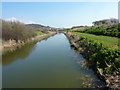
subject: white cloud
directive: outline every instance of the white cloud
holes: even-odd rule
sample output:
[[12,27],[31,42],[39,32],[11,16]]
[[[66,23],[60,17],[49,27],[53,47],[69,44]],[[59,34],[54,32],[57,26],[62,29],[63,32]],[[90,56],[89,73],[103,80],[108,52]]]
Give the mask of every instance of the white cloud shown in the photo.
[[12,18],[8,18],[4,20],[9,21],[15,22],[13,21],[19,21],[26,24],[35,24],[36,22],[35,21],[27,20],[22,20],[18,19],[15,17],[10,17]]
[[14,17],[5,19],[7,21],[20,21],[18,20]]

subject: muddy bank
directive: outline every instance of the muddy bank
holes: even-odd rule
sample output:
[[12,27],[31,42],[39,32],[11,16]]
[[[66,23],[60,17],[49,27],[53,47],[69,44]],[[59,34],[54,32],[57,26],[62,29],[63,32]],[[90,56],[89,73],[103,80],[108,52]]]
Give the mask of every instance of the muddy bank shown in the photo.
[[33,41],[38,41],[49,37],[56,34],[56,32],[49,32],[48,34],[40,35],[38,35],[29,39],[25,40],[27,41],[23,41],[17,40],[19,41],[13,40],[11,40],[11,39],[7,41],[2,41],[2,46],[0,46],[0,51],[1,49],[2,54],[4,54],[8,51],[13,51],[17,49],[18,48],[20,48],[24,45],[28,43],[35,42]]
[[[82,54],[87,60],[89,64],[88,66],[93,69],[96,74],[97,74],[98,78],[99,78],[105,82],[106,84],[106,88],[119,89],[120,87],[120,75],[118,74],[114,74],[114,73],[111,75],[107,74],[109,73],[104,73],[102,69],[97,67],[95,66],[97,66],[95,62],[94,64],[94,59],[93,61],[91,60],[90,59],[91,55],[92,55],[90,51],[87,46],[83,45],[85,44],[80,43],[81,39],[79,36],[75,35],[71,34],[73,33],[68,32],[66,33],[65,34],[69,40],[71,44],[71,47],[77,52]],[[106,65],[107,65],[107,64],[105,61]]]

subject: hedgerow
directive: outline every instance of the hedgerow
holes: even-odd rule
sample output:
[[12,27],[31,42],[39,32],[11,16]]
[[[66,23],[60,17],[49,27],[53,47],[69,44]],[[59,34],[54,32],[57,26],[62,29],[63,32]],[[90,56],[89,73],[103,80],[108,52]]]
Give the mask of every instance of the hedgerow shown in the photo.
[[[88,33],[98,35],[103,35],[115,37],[119,37],[118,36],[120,33],[118,28],[118,24],[113,24],[115,25],[105,26],[100,26],[94,27],[90,27],[84,30],[79,30],[75,32],[77,32]],[[120,24],[119,23],[119,25],[120,25]]]

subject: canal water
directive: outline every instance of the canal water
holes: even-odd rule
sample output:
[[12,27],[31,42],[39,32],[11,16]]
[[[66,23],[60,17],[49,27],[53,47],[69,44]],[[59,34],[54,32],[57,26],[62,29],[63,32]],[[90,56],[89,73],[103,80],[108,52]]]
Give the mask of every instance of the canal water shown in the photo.
[[81,55],[75,52],[71,49],[70,44],[68,40],[65,35],[61,33],[62,34],[57,34],[48,38],[48,39],[33,43],[28,44],[17,50],[12,52],[9,52],[4,55],[3,56],[2,61],[3,59],[2,73],[3,71],[3,88],[83,88],[92,87],[90,88],[99,87],[104,87],[104,83],[97,78],[93,71],[88,68],[83,66],[83,64],[85,60]]

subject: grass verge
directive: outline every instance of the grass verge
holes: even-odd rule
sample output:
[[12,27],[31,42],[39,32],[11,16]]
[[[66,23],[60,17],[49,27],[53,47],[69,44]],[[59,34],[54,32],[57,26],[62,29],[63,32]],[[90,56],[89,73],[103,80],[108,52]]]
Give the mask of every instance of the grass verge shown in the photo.
[[106,36],[98,35],[88,34],[84,33],[72,32],[73,34],[78,35],[81,37],[86,37],[87,39],[96,41],[101,43],[106,47],[112,49],[116,49],[117,50],[119,45],[118,44],[118,38],[114,37]]

